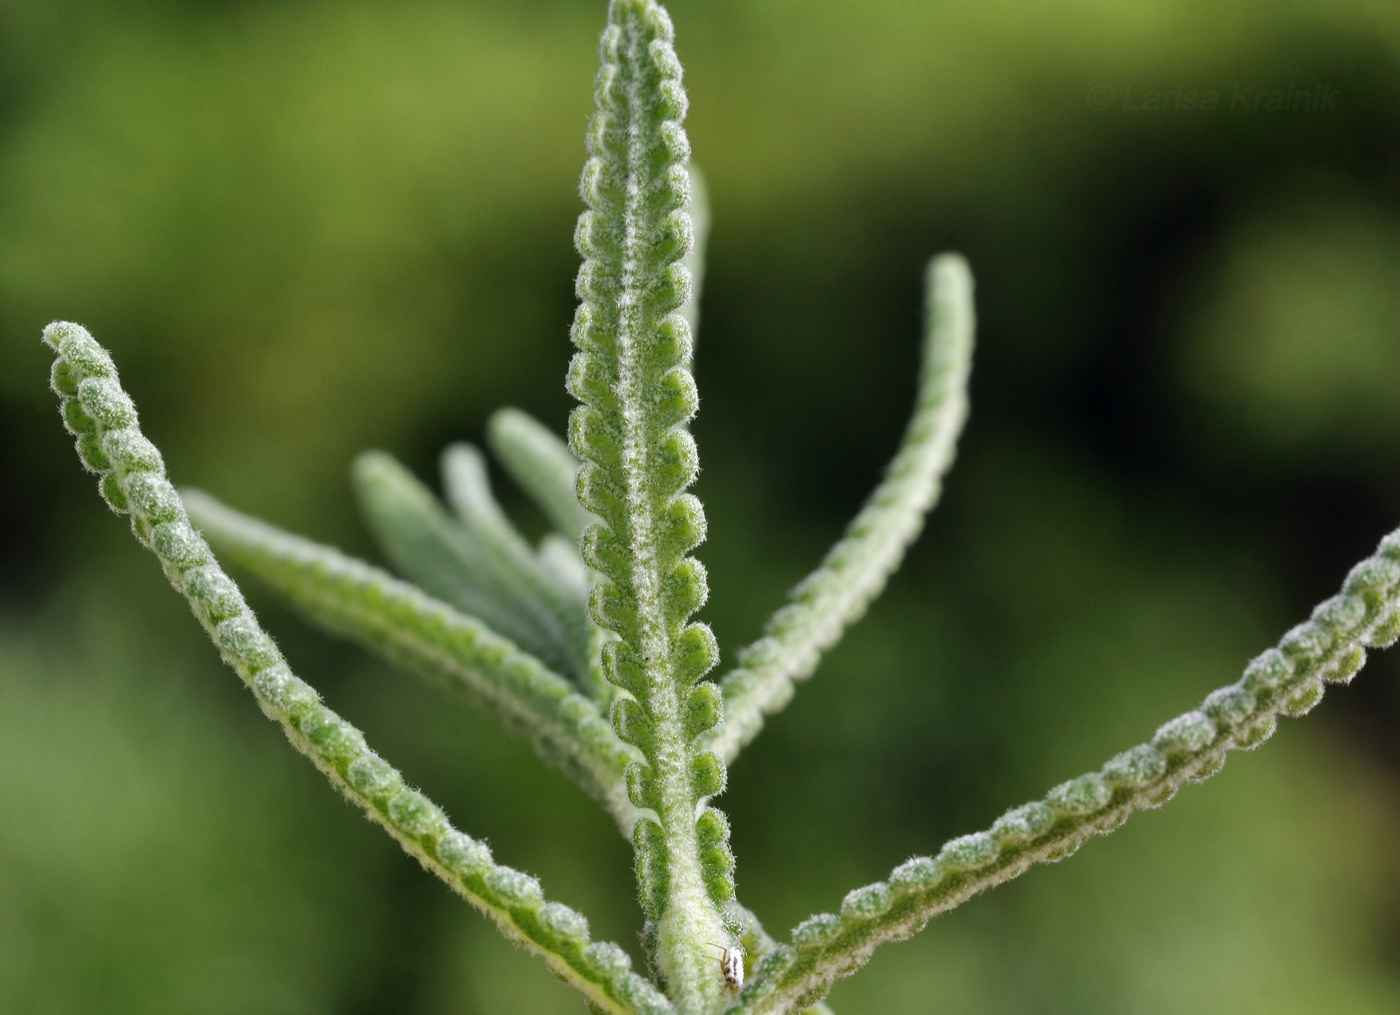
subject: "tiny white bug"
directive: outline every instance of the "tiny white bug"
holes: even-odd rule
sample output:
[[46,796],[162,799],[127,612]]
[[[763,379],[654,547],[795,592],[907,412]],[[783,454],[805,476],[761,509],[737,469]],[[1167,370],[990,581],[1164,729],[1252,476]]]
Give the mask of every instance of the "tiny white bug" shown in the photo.
[[711,946],[719,950],[720,954],[720,965],[726,988],[730,991],[737,992],[741,989],[744,983],[744,950],[737,946],[733,948],[711,942]]

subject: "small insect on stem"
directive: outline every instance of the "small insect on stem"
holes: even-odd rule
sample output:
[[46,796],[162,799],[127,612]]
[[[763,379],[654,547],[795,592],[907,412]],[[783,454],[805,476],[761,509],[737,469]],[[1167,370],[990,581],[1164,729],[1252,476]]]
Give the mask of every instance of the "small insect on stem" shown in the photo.
[[720,965],[726,988],[732,992],[738,992],[744,984],[744,950],[738,946],[731,948],[711,941],[710,946],[720,951]]

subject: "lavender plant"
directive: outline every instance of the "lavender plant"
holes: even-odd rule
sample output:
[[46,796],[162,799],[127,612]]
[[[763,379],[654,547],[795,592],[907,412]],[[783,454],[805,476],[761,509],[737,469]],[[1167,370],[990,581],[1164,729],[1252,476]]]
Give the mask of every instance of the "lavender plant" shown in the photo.
[[[728,821],[715,805],[731,762],[879,593],[935,502],[964,419],[973,330],[972,281],[963,259],[949,254],[929,264],[922,366],[914,415],[884,479],[832,550],[719,681],[706,680],[720,656],[710,629],[692,619],[707,597],[705,569],[691,554],[706,535],[702,505],[690,492],[699,462],[687,425],[698,405],[691,367],[707,209],[687,160],[686,99],[667,14],[654,0],[611,0],[603,42],[576,240],[582,258],[568,388],[577,400],[566,443],[532,417],[508,408],[491,419],[487,440],[506,470],[538,503],[556,530],[531,546],[494,500],[479,449],[452,445],[441,459],[445,504],[390,456],[368,452],[354,466],[355,485],[365,518],[397,576],[246,516],[197,491],[175,492],[107,353],[77,324],[50,324],[43,337],[57,355],[51,379],[83,464],[99,476],[99,492],[151,552],[263,710],[331,782],[416,858],[581,994],[592,1012],[758,1015],[827,1010],[821,1001],[835,979],[855,971],[880,944],[911,936],[936,915],[1040,862],[1068,857],[1092,834],[1112,831],[1137,809],[1162,805],[1184,784],[1214,775],[1231,749],[1255,747],[1272,733],[1278,716],[1307,713],[1329,682],[1349,681],[1369,649],[1400,637],[1400,531],[1349,573],[1340,592],[1247,666],[1242,678],[1101,766],[928,855],[899,864],[886,880],[851,890],[835,911],[807,918],[779,943],[737,899]],[[458,829],[294,673],[215,558],[206,537],[241,568],[272,585],[312,620],[496,714],[603,806],[633,843],[650,977],[636,973],[618,945],[592,941],[584,916],[546,897],[535,878],[497,862],[483,842]]]

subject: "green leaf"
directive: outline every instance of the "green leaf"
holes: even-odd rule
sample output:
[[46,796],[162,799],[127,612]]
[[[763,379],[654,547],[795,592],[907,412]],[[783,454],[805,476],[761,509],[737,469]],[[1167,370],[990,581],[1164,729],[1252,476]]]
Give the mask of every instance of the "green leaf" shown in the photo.
[[584,529],[593,519],[593,515],[579,504],[576,488],[578,461],[565,443],[546,427],[522,411],[508,408],[493,413],[488,425],[488,443],[512,477],[536,502],[549,518],[557,530],[576,547]]
[[688,168],[690,180],[690,198],[687,209],[691,220],[693,237],[691,249],[684,259],[684,264],[691,277],[691,287],[689,295],[681,310],[690,328],[693,346],[698,337],[700,303],[705,275],[707,246],[711,222],[711,211],[707,184],[704,176],[693,162]]
[[[578,677],[586,671],[587,639],[578,637],[578,629],[588,622],[580,614],[571,623],[559,617],[565,601],[501,514],[483,504],[490,496],[480,464],[466,461],[474,452],[460,452],[455,456],[458,487],[474,480],[480,488],[471,495],[459,490],[475,511],[469,522],[453,518],[426,487],[392,457],[379,451],[359,455],[354,468],[355,486],[366,520],[389,561],[426,591],[483,620],[490,627],[558,671]],[[470,469],[479,474],[469,480],[459,474]]]
[[467,443],[450,445],[442,454],[442,470],[447,498],[469,539],[479,548],[482,557],[501,585],[511,582],[533,618],[565,651],[569,670],[582,686],[593,662],[593,626],[587,613],[585,596],[579,595],[576,583],[560,580],[547,568],[507,518],[492,493],[482,453]]
[[1388,646],[1400,635],[1400,530],[1382,539],[1376,554],[1352,568],[1340,593],[1316,607],[1310,619],[1287,632],[1278,645],[1252,660],[1240,681],[1209,694],[1200,707],[1162,725],[1150,741],[1113,757],[1099,770],[1058,785],[1043,798],[1008,811],[987,830],[949,841],[935,857],[918,857],[898,866],[887,880],[848,892],[838,913],[813,916],[793,929],[791,944],[772,949],[728,1012],[737,1015],[777,1015],[799,1009],[824,995],[832,982],[862,966],[879,944],[910,937],[935,916],[1039,863],[1069,857],[1092,835],[1112,832],[1137,810],[1163,805],[1186,783],[1202,781],[1219,771],[1229,750],[1255,748],[1273,733],[1279,715],[1302,715],[1318,702],[1327,683],[1348,682],[1364,663],[1366,648]]
[[485,844],[453,828],[441,809],[407,785],[401,774],[367,747],[363,734],[323,704],[317,692],[293,674],[276,645],[257,622],[236,585],[221,569],[208,545],[190,523],[178,494],[166,477],[160,454],[140,432],[134,407],[120,385],[112,360],[81,326],[57,322],[45,329],[44,339],[58,354],[52,385],[62,401],[64,420],[77,438],[82,464],[99,474],[99,489],[113,511],[129,515],[137,538],[155,553],[172,585],[182,593],[225,660],[249,688],[263,711],[281,726],[295,748],[308,757],[345,796],[390,833],[418,861],[493,920],[504,935],[537,956],[600,1012],[668,1015],[675,1010],[648,982],[630,971],[626,954],[614,944],[590,942],[586,919],[566,906],[546,901],[536,878],[495,862]]
[[708,627],[688,620],[708,594],[703,567],[689,554],[704,538],[705,522],[699,502],[685,491],[695,477],[699,459],[686,425],[696,409],[696,390],[690,373],[691,333],[680,311],[692,291],[684,260],[693,247],[687,138],[680,123],[687,106],[668,16],[653,0],[612,0],[601,46],[602,58],[581,189],[587,208],[579,220],[575,241],[584,260],[577,282],[579,305],[572,332],[577,352],[569,370],[568,389],[581,403],[570,418],[570,445],[581,463],[578,480],[579,501],[599,518],[583,533],[583,560],[600,575],[589,601],[595,622],[617,637],[603,646],[604,674],[626,696],[613,705],[618,736],[638,747],[645,759],[630,778],[635,793],[657,816],[640,820],[634,832],[640,895],[655,932],[660,969],[673,997],[683,1011],[711,1011],[722,1003],[723,981],[710,945],[728,941],[717,905],[732,894],[732,859],[727,842],[704,836],[698,818],[716,813],[704,803],[717,781],[711,766],[695,767],[695,709],[688,703],[718,654]]
[[623,772],[636,753],[618,740],[596,704],[577,692],[571,683],[475,619],[370,565],[344,555],[333,548],[294,536],[233,510],[199,491],[186,491],[184,500],[192,517],[228,557],[281,592],[310,619],[334,633],[351,638],[394,663],[443,686],[502,718],[509,728],[529,738],[543,758],[562,769],[609,810],[628,834],[637,817],[622,787]]
[[584,611],[591,582],[589,573],[582,561],[575,546],[556,533],[548,533],[541,541],[537,555],[540,567],[550,575],[552,581],[568,594],[576,598]]
[[938,501],[942,478],[954,460],[955,444],[967,414],[967,384],[973,345],[974,324],[971,275],[963,258],[946,254],[929,263],[926,278],[927,303],[924,348],[917,403],[900,448],[881,483],[818,568],[793,589],[790,602],[770,618],[762,637],[739,653],[739,666],[722,679],[726,721],[704,740],[704,746],[731,761],[762,727],[764,716],[784,708],[792,695],[795,681],[811,676],[824,652],[838,642],[848,626],[860,618],[902,560],[905,550],[920,532],[925,514]]

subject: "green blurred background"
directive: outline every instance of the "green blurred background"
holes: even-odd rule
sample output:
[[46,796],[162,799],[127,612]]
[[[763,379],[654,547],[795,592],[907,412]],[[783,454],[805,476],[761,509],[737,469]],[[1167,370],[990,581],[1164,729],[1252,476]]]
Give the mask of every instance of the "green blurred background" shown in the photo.
[[[924,259],[945,248],[965,251],[977,272],[980,326],[971,423],[943,502],[885,597],[730,772],[740,894],[776,934],[894,866],[1144,739],[1302,618],[1400,518],[1400,14],[1392,0],[1008,1],[675,0],[672,9],[692,99],[691,142],[713,190],[714,221],[698,363],[712,623],[728,660],[837,535],[891,456],[912,397]],[[292,529],[372,556],[348,498],[347,464],[362,447],[386,447],[426,476],[449,439],[477,439],[492,408],[516,404],[563,430],[579,169],[603,0],[315,2],[300,0],[0,0],[0,1011],[19,1013],[579,1013],[581,1004],[347,807],[259,714],[122,523],[105,512],[57,420],[39,330],[54,317],[82,321],[112,350],[174,477]],[[1255,754],[1074,858],[977,899],[835,988],[839,1013],[1400,1013],[1400,655],[1390,654]],[[248,590],[296,668],[466,828],[637,953],[629,849],[581,794],[488,722],[305,626],[259,588]],[[1211,111],[1133,109],[1149,91],[1216,91]],[[1335,97],[1318,110],[1268,111],[1264,91],[1324,89]],[[542,522],[503,481],[502,495],[535,534]]]

